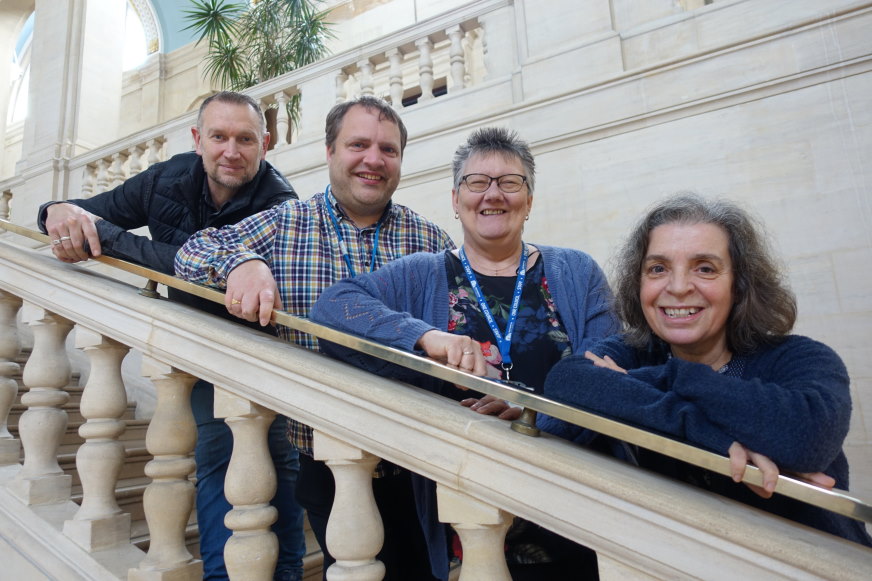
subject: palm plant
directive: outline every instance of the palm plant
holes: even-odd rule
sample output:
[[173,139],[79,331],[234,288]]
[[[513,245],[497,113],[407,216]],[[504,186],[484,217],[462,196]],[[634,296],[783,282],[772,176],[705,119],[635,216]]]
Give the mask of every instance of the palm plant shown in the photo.
[[[209,46],[205,70],[211,81],[224,89],[239,91],[316,61],[326,55],[325,41],[332,37],[326,17],[327,12],[318,12],[312,0],[255,0],[250,3],[227,0],[190,0],[192,8],[184,11],[184,19],[190,24],[183,30],[192,30],[200,42],[206,40]],[[298,120],[299,99],[296,95],[289,103],[289,112],[294,123]]]

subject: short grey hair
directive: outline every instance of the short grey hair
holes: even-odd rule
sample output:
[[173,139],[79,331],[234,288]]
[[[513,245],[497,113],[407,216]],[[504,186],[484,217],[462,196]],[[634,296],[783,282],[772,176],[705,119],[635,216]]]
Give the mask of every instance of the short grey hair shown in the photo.
[[455,189],[459,188],[466,163],[473,155],[501,154],[505,159],[516,159],[521,162],[527,182],[529,195],[533,195],[535,183],[535,161],[526,141],[522,140],[515,131],[504,128],[491,127],[476,130],[468,137],[467,141],[458,147],[453,158],[453,183]]
[[242,93],[231,91],[220,91],[210,96],[204,100],[199,109],[196,124],[198,131],[202,131],[202,120],[204,112],[208,105],[213,102],[219,102],[245,106],[250,107],[256,114],[259,121],[259,128],[261,133],[261,137],[267,133],[267,129],[264,115],[258,103],[250,96]]

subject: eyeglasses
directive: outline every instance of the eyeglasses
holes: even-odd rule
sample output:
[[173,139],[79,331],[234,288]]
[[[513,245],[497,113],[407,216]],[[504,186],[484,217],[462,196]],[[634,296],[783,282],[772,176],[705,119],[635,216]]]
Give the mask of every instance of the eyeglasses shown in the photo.
[[492,177],[488,175],[479,173],[474,173],[462,176],[461,183],[465,182],[470,191],[476,193],[482,193],[488,190],[492,182],[496,181],[499,189],[505,193],[515,193],[520,191],[527,181],[525,176],[517,174],[507,174],[496,177]]

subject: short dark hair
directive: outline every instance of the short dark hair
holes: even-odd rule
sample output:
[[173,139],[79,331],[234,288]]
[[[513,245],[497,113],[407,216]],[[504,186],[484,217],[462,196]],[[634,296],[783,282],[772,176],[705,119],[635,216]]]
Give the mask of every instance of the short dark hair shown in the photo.
[[267,133],[265,118],[262,111],[258,103],[251,96],[241,93],[230,91],[220,91],[206,98],[201,105],[198,113],[196,125],[198,130],[202,131],[202,117],[207,106],[212,102],[220,102],[241,105],[247,105],[255,112],[260,122],[260,130],[262,135]]
[[389,103],[377,97],[365,95],[335,105],[327,115],[325,129],[327,149],[334,151],[335,143],[341,128],[345,116],[350,109],[358,105],[369,111],[378,111],[379,120],[386,120],[396,125],[400,132],[400,150],[401,156],[404,151],[407,141],[408,134],[405,126],[399,115]]
[[616,311],[624,324],[627,342],[638,348],[644,348],[653,340],[653,334],[644,316],[640,296],[642,269],[649,245],[651,232],[659,226],[672,223],[689,224],[712,224],[720,227],[727,235],[733,274],[733,306],[726,323],[728,348],[735,353],[748,353],[762,345],[776,343],[790,332],[796,320],[797,310],[795,297],[784,280],[782,269],[771,252],[761,225],[747,212],[731,201],[722,199],[706,199],[694,193],[679,193],[655,204],[636,225],[614,261]]
[[458,147],[453,158],[453,181],[455,189],[459,188],[466,162],[474,155],[495,153],[503,155],[506,159],[517,159],[523,165],[529,193],[533,194],[535,182],[535,161],[527,143],[514,131],[505,128],[495,127],[487,127],[476,130],[468,137],[467,141]]

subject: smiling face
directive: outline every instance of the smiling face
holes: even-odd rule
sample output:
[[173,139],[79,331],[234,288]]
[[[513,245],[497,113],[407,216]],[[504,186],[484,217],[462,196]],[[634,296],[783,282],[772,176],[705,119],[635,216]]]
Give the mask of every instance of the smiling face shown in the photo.
[[726,336],[726,326],[733,302],[733,276],[726,232],[717,225],[705,223],[671,223],[659,226],[652,230],[645,259],[642,266],[640,298],[645,318],[653,333],[671,345],[673,355],[685,360],[708,364],[717,369],[730,359]]
[[238,190],[252,180],[258,172],[260,162],[266,153],[269,141],[269,133],[263,133],[261,120],[256,112],[248,105],[219,101],[215,100],[208,104],[202,114],[199,126],[192,129],[196,152],[202,156],[211,195],[218,208],[235,195]]
[[327,149],[328,166],[332,193],[348,216],[359,227],[370,226],[379,219],[399,183],[402,156],[400,131],[397,125],[386,119],[380,119],[378,110],[369,110],[362,106],[354,106],[346,112],[333,147]]
[[[459,216],[464,234],[464,245],[471,246],[485,252],[497,246],[512,248],[520,246],[524,222],[532,207],[533,199],[526,184],[516,193],[505,193],[499,189],[497,182],[493,180],[486,191],[479,193],[473,192],[463,183],[452,191],[452,202],[454,210]],[[509,174],[525,175],[524,166],[514,155],[492,154],[477,154],[470,157],[464,166],[462,175],[478,173],[493,177],[497,177]]]

